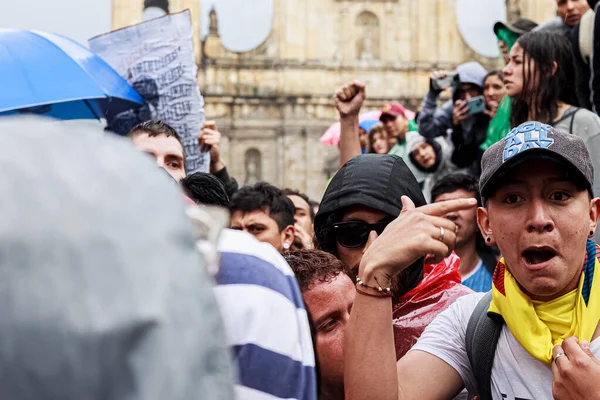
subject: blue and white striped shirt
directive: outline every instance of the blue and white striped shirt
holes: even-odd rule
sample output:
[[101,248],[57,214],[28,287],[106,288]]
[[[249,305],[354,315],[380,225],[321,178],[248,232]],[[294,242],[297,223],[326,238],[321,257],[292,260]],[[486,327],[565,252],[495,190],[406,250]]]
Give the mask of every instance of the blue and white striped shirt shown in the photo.
[[224,230],[219,241],[220,267],[216,277],[215,295],[219,304],[230,344],[233,349],[239,372],[239,383],[236,387],[237,398],[245,400],[265,400],[286,399],[317,400],[315,361],[308,317],[297,282],[289,265],[271,245],[260,242],[250,235],[240,231]]

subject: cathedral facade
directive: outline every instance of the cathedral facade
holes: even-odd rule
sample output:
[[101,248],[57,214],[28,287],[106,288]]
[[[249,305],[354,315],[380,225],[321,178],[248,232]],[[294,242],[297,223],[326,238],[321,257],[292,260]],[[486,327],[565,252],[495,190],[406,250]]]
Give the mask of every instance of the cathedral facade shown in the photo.
[[[222,147],[224,160],[231,173],[242,184],[251,184],[259,180],[265,180],[278,186],[299,189],[315,199],[321,199],[328,179],[338,168],[337,149],[323,146],[318,139],[337,118],[332,96],[338,87],[355,79],[365,82],[367,87],[367,101],[363,111],[374,110],[391,101],[398,101],[415,111],[428,88],[428,74],[435,69],[453,69],[460,63],[476,60],[489,69],[498,68],[498,60],[478,56],[463,40],[456,24],[455,0],[273,0],[273,20],[271,32],[263,43],[246,53],[234,53],[225,48],[220,40],[219,16],[214,10],[210,11],[208,35],[200,37],[200,0],[113,0],[113,29],[140,22],[145,7],[161,7],[168,13],[190,8],[194,27],[198,67],[198,83],[205,100],[206,117],[217,121],[217,126],[224,136]],[[507,0],[508,19],[513,19],[520,16],[543,22],[555,16],[554,0]]]

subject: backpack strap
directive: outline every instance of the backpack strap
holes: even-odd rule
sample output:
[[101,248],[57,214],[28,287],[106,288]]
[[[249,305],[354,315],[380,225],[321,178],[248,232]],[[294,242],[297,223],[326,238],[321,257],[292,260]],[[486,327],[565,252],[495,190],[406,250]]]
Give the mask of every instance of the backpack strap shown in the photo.
[[577,108],[576,110],[572,112],[571,117],[569,133],[572,134],[573,134],[574,119],[577,112],[582,108]]
[[477,385],[477,389],[480,400],[492,400],[491,383],[491,375],[494,358],[498,340],[504,321],[502,317],[487,313],[492,299],[492,293],[490,290],[478,303],[469,320],[466,333],[466,345],[467,353]]

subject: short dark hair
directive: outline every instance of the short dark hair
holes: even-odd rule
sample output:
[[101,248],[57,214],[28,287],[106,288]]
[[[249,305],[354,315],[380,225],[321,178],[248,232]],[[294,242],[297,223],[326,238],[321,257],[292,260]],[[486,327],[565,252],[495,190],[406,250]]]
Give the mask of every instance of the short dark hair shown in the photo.
[[262,211],[268,214],[271,218],[277,222],[280,232],[284,230],[287,226],[294,225],[294,221],[295,207],[292,202],[281,190],[274,186],[265,182],[258,182],[253,186],[243,187],[232,197],[228,207],[231,214],[238,212],[247,213],[257,211]]
[[139,124],[133,127],[127,135],[127,137],[132,138],[140,134],[146,133],[150,137],[156,137],[162,135],[169,137],[174,137],[181,145],[184,158],[185,160],[185,148],[182,140],[180,136],[175,129],[166,123],[160,120],[150,120]]
[[186,193],[196,204],[203,205],[213,205],[227,208],[230,200],[223,184],[218,178],[210,174],[201,172],[197,172],[187,176],[179,182]]
[[309,211],[311,220],[312,221],[314,222],[314,218],[315,216],[313,207],[311,201],[307,195],[296,190],[288,188],[287,188],[282,191],[284,195],[289,196],[297,196],[301,198],[306,202],[309,207]]
[[478,179],[469,174],[458,172],[451,173],[444,176],[437,182],[436,182],[431,191],[431,199],[434,203],[436,198],[444,194],[451,193],[461,189],[474,194],[474,196],[478,201],[479,206],[481,206],[481,199],[478,186]]
[[314,249],[303,249],[288,252],[284,256],[286,260],[292,269],[302,292],[309,290],[317,283],[326,283],[331,281],[340,274],[347,272],[344,264],[333,255],[323,251]]

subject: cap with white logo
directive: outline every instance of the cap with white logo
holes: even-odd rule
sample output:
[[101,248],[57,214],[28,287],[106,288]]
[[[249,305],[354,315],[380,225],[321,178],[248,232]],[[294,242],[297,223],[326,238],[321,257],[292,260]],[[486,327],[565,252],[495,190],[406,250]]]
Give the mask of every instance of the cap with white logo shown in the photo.
[[480,180],[480,191],[483,198],[489,197],[491,191],[496,188],[501,178],[513,167],[517,165],[525,159],[535,158],[534,159],[558,161],[579,175],[578,178],[586,183],[588,190],[592,190],[594,170],[589,153],[584,142],[580,137],[557,130],[549,125],[534,121],[526,122],[511,130],[504,139],[491,146],[483,155],[481,163],[482,169]]

